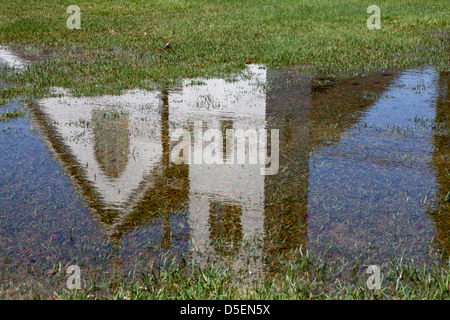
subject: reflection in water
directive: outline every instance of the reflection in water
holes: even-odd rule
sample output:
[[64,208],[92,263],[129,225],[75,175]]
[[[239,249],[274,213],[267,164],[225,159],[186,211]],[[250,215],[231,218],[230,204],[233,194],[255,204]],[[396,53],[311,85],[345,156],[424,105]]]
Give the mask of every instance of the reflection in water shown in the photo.
[[[172,131],[181,127],[193,133],[194,123],[200,121],[203,130],[216,129],[223,131],[230,129],[265,129],[265,97],[261,86],[264,82],[265,70],[254,66],[245,77],[235,82],[227,82],[215,79],[208,81],[208,85],[190,85],[157,93],[134,91],[120,97],[76,98],[65,93],[64,97],[44,99],[34,108],[38,122],[57,155],[71,171],[71,176],[80,187],[90,206],[105,225],[108,234],[117,241],[129,231],[145,225],[150,227],[161,226],[161,240],[152,239],[151,243],[158,243],[163,247],[170,248],[174,237],[186,239],[186,231],[182,227],[178,233],[172,230],[173,219],[181,212],[188,213],[191,238],[197,246],[205,246],[213,235],[224,233],[214,230],[210,231],[210,207],[230,208],[238,204],[242,232],[249,235],[261,230],[264,186],[259,166],[245,164],[213,165],[200,163],[189,167],[185,164],[175,164],[170,161],[170,151],[174,143],[169,139]],[[221,223],[212,223],[219,231]],[[224,136],[225,149],[230,148]]]
[[270,267],[277,261],[276,257],[280,252],[300,247],[306,243],[307,221],[308,160],[311,149],[309,136],[310,124],[309,120],[311,107],[311,81],[310,77],[294,78],[292,74],[269,70],[267,78],[268,88],[266,99],[266,105],[268,118],[267,127],[280,129],[280,159],[279,163],[280,169],[277,174],[265,177],[264,222],[266,253],[265,263]]
[[26,62],[15,54],[14,54],[8,49],[2,46],[0,46],[0,66],[3,65],[7,66],[11,68],[16,68],[20,70],[25,69],[26,67]]
[[[158,111],[158,99],[154,97],[145,97],[154,101],[145,100],[149,104],[142,105],[139,100],[135,102],[133,94],[129,93],[117,100],[113,97],[88,99],[71,97],[43,99],[34,109],[40,124],[52,146],[72,172],[73,177],[82,185],[82,189],[90,204],[97,208],[96,210],[121,208],[129,210],[130,200],[139,182],[143,181],[150,168],[154,168],[160,159],[162,151],[160,121],[154,116]],[[127,108],[122,108],[126,102]],[[114,131],[115,127],[121,131]]]
[[210,207],[210,215],[209,220],[210,230],[209,228],[211,242],[218,254],[226,256],[232,253],[237,253],[238,250],[243,239],[242,228],[241,222],[242,210],[239,206],[226,204],[221,204],[217,202],[211,202]]
[[94,110],[92,117],[92,131],[94,143],[95,156],[98,163],[105,175],[111,178],[118,178],[120,174],[122,174],[127,165],[130,148],[128,123],[128,119],[123,115],[117,114],[113,111],[106,111]]
[[432,164],[436,171],[437,193],[437,208],[432,211],[431,215],[436,224],[437,236],[437,240],[444,252],[447,260],[450,253],[450,163],[450,136],[449,132],[450,118],[450,78],[448,73],[440,72],[437,84],[436,112],[435,123],[437,128],[436,132],[433,136],[434,150],[433,149]]
[[[62,90],[62,95],[41,100],[33,107],[34,119],[55,156],[67,172],[106,233],[113,242],[153,251],[157,248],[191,250],[189,239],[199,248],[210,248],[220,255],[238,254],[246,238],[258,235],[264,240],[263,256],[266,270],[279,270],[276,257],[293,249],[305,247],[317,252],[330,245],[334,252],[354,254],[359,246],[371,243],[375,260],[400,251],[412,256],[427,257],[430,242],[437,231],[437,240],[448,249],[448,202],[444,201],[449,189],[448,169],[448,75],[440,74],[439,79],[432,69],[410,72],[377,74],[347,81],[317,91],[312,85],[314,78],[292,72],[280,72],[251,65],[243,76],[231,82],[219,79],[204,80],[202,84],[187,81],[177,88],[169,88],[160,92],[130,91],[120,96],[89,97],[77,98]],[[176,142],[169,138],[177,128],[187,129],[193,137],[196,130],[217,129],[224,133],[229,129],[278,129],[280,133],[280,149],[279,170],[277,174],[264,176],[260,173],[261,164],[175,164],[170,161],[170,153]],[[427,202],[436,193],[440,199],[440,209],[431,212],[432,220],[427,217]],[[429,124],[435,120],[447,129],[436,133]],[[231,154],[229,145],[223,135],[224,160]]]
[[319,244],[318,248],[331,245],[334,250],[348,254],[355,254],[361,246],[370,244],[373,261],[379,261],[394,253],[414,256],[416,261],[425,261],[431,258],[429,244],[433,238],[435,231],[427,214],[427,209],[436,187],[436,173],[430,166],[433,147],[431,143],[432,131],[432,122],[435,117],[435,108],[433,102],[436,92],[436,74],[431,68],[416,72],[407,72],[400,74],[398,78],[374,103],[362,116],[358,122],[340,135],[340,140],[334,143],[316,147],[310,161],[310,185],[308,199],[309,208],[308,231],[310,241],[315,240]]

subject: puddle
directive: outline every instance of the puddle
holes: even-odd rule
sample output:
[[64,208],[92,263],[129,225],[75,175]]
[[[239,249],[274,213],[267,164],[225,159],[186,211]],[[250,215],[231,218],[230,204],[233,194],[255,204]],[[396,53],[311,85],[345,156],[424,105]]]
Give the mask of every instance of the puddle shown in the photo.
[[[69,167],[70,175],[99,217],[108,216],[109,234],[117,239],[138,223],[134,219],[157,219],[174,211],[189,209],[188,219],[195,243],[205,242],[207,236],[196,236],[197,231],[206,229],[211,202],[232,204],[241,207],[242,213],[241,221],[244,231],[249,234],[262,230],[262,211],[264,200],[264,177],[259,173],[260,167],[248,164],[224,165],[195,164],[190,166],[185,164],[175,165],[170,161],[170,152],[175,143],[170,137],[174,130],[183,128],[192,133],[195,122],[200,123],[202,130],[222,129],[226,126],[237,129],[265,129],[265,96],[259,84],[264,81],[265,71],[255,66],[249,71],[252,80],[244,79],[239,81],[207,80],[203,85],[192,85],[188,81],[186,86],[159,92],[130,91],[123,95],[94,98],[76,98],[58,90],[55,97],[41,100],[33,108],[36,118],[36,123],[45,133],[44,137],[64,167]],[[197,223],[203,225],[194,228]]]
[[[318,90],[311,85],[314,79],[291,72],[280,72],[251,64],[243,75],[229,82],[221,79],[187,80],[180,86],[157,92],[131,90],[120,96],[74,97],[66,90],[55,88],[52,96],[27,107],[32,116],[6,122],[7,128],[0,132],[1,160],[1,252],[5,267],[42,259],[49,261],[76,261],[115,253],[119,245],[123,264],[139,257],[137,252],[157,255],[164,251],[191,252],[194,247],[208,247],[221,256],[239,252],[246,239],[258,236],[264,241],[264,257],[269,271],[271,258],[281,251],[305,246],[315,255],[328,248],[330,252],[353,256],[364,250],[376,264],[401,254],[418,262],[433,258],[436,250],[446,253],[449,249],[446,212],[438,209],[449,190],[448,107],[448,74],[436,72],[433,68],[371,75]],[[175,163],[173,150],[180,142],[173,135],[182,128],[190,138],[201,132],[225,133],[230,130],[279,131],[279,170],[273,175],[262,175],[260,170],[274,161],[274,153],[259,153],[257,162],[227,163],[230,152],[225,134],[207,140],[202,151],[204,156],[207,145],[222,146],[225,154],[218,157],[225,163],[196,162],[196,142],[191,140],[191,163]]]
[[[445,134],[433,128],[434,122],[439,122],[438,114],[448,112],[448,77],[438,74],[431,69],[424,69],[419,71],[401,72],[394,81],[361,116],[357,122],[339,135],[340,139],[334,143],[316,147],[309,161],[309,182],[308,203],[309,207],[308,230],[308,240],[317,239],[324,245],[332,243],[334,248],[344,251],[366,244],[371,245],[374,262],[397,251],[399,256],[414,257],[416,261],[425,261],[426,257],[430,258],[430,244],[438,234],[445,231],[435,225],[432,212],[434,203],[449,191],[448,187],[449,175],[443,177],[445,168],[439,166],[448,166],[448,154],[442,153],[445,140],[437,142],[436,137]],[[436,157],[446,158],[447,162],[442,162],[436,167]],[[446,187],[437,181],[438,177],[447,179]],[[446,99],[446,103],[437,103],[440,99]]]
[[48,60],[52,59],[55,55],[54,50],[47,48],[25,52],[14,50],[12,50],[7,47],[0,45],[0,66],[6,66],[15,70],[22,71],[26,69],[31,63]]
[[2,46],[0,46],[0,65],[8,66],[8,67],[12,68],[16,68],[20,70],[22,70],[26,68],[26,61],[21,58],[10,50]]

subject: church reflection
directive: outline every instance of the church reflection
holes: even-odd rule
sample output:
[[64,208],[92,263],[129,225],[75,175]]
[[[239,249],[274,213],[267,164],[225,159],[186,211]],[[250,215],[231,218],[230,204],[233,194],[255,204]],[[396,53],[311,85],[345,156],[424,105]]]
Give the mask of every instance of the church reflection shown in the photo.
[[241,219],[242,213],[242,208],[237,205],[226,204],[218,202],[210,202],[209,231],[211,243],[217,253],[223,256],[227,256],[238,253],[243,239],[243,235]]
[[265,193],[264,230],[266,248],[265,257],[265,264],[271,269],[277,270],[276,258],[281,252],[292,253],[294,249],[304,248],[307,241],[308,221],[309,166],[311,153],[318,147],[339,141],[341,135],[353,125],[357,123],[366,110],[376,101],[376,95],[369,99],[365,96],[366,92],[381,94],[391,85],[396,78],[395,74],[378,74],[346,81],[329,88],[315,88],[313,84],[316,79],[311,79],[306,77],[296,78],[290,73],[268,70],[267,114],[268,118],[267,123],[268,127],[280,129],[280,171],[275,176],[265,176]]
[[117,178],[125,170],[127,163],[130,149],[128,121],[127,116],[116,117],[114,113],[110,111],[103,113],[99,110],[94,110],[92,116],[95,157],[102,170],[108,177]]
[[[148,226],[159,228],[162,235],[159,241],[160,247],[171,248],[174,244],[173,216],[184,210],[188,215],[189,230],[183,239],[192,239],[197,247],[211,246],[220,256],[238,253],[244,238],[263,234],[265,262],[269,269],[277,269],[275,256],[301,246],[307,242],[308,224],[308,200],[311,154],[317,147],[338,142],[346,131],[357,123],[378,98],[398,78],[396,73],[379,74],[358,78],[319,90],[314,85],[315,79],[292,72],[275,71],[252,66],[249,70],[250,76],[231,82],[216,79],[204,80],[205,84],[189,84],[155,93],[135,90],[119,97],[79,98],[69,96],[44,99],[33,107],[36,120],[55,155],[61,163],[112,240],[117,243],[130,231]],[[218,129],[224,133],[228,129],[280,129],[280,149],[279,170],[277,174],[264,176],[260,174],[260,166],[249,164],[174,164],[169,157],[174,143],[169,137],[176,128],[186,128],[193,134],[195,121],[201,121],[204,129]],[[448,137],[435,136],[435,147],[441,151],[434,158],[437,170],[446,170],[449,163],[439,160],[442,153],[448,154]],[[437,105],[437,119],[448,121],[448,89]],[[448,179],[439,182],[441,195],[448,191]],[[443,87],[448,88],[448,77],[441,81]],[[230,147],[223,139],[222,144],[225,151]]]

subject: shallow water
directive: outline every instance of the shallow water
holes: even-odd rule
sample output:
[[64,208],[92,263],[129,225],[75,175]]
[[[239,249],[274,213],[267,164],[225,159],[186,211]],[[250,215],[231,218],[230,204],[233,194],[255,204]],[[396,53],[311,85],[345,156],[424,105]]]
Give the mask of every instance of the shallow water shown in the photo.
[[[264,244],[266,261],[279,252],[303,246],[318,255],[327,248],[333,258],[337,253],[351,257],[363,253],[376,264],[399,255],[419,261],[431,260],[439,249],[446,257],[448,249],[446,211],[438,208],[449,191],[448,74],[436,72],[433,68],[371,75],[327,87],[316,87],[316,79],[292,72],[278,72],[251,64],[245,74],[230,81],[218,79],[186,80],[181,86],[157,92],[132,90],[120,96],[74,97],[67,90],[55,88],[52,96],[27,106],[11,104],[5,108],[22,108],[29,111],[29,116],[2,123],[0,165],[0,253],[3,278],[25,266],[37,265],[44,270],[57,263],[99,263],[108,257],[126,268],[142,255],[157,256],[165,251],[176,255],[207,247],[222,256],[239,252],[245,239],[260,236]],[[275,175],[261,175],[261,169],[274,161],[273,155],[265,154],[255,163],[213,164],[195,160],[198,150],[192,140],[191,163],[174,164],[172,151],[179,141],[172,136],[180,127],[191,135],[213,129],[225,133],[227,129],[279,130],[279,169]],[[228,153],[230,148],[223,135],[219,142]],[[220,155],[225,162],[230,155]]]
[[[387,256],[395,252],[422,262],[430,257],[430,244],[440,231],[430,217],[430,209],[437,197],[441,197],[436,177],[439,173],[433,163],[434,154],[441,146],[437,145],[434,136],[439,133],[431,127],[436,118],[437,83],[440,77],[431,68],[418,71],[401,72],[396,79],[362,115],[358,122],[342,134],[340,140],[330,145],[318,146],[308,161],[310,169],[308,199],[309,208],[308,239],[320,239],[319,243],[330,244],[342,250],[371,242],[375,263],[378,255]],[[448,109],[448,105],[441,104],[437,107]]]

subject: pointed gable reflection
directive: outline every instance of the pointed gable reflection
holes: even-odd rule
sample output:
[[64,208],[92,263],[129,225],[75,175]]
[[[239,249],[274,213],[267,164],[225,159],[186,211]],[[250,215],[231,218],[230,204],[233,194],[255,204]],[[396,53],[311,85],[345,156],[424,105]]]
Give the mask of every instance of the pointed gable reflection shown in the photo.
[[210,219],[210,206],[214,204],[228,212],[233,208],[240,208],[233,216],[240,221],[243,234],[252,234],[262,230],[262,211],[264,187],[264,179],[260,173],[260,166],[241,164],[223,166],[174,164],[170,160],[170,150],[174,143],[170,141],[170,133],[176,128],[182,127],[192,131],[194,121],[201,121],[205,129],[265,129],[265,95],[261,86],[264,82],[265,70],[254,66],[247,72],[251,75],[230,81],[219,79],[206,80],[206,85],[191,85],[188,81],[181,87],[155,92],[133,90],[119,96],[87,97],[75,97],[65,90],[57,91],[55,97],[43,99],[33,108],[35,117],[55,155],[63,164],[87,201],[91,209],[96,212],[106,231],[116,241],[129,230],[145,225],[155,230],[162,247],[170,247],[173,236],[173,216],[180,212],[188,214],[191,227],[190,235],[197,244],[207,244],[216,234],[222,234],[227,225],[214,218]]
[[[64,91],[65,96],[43,99],[33,109],[49,143],[91,207],[98,215],[106,230],[117,241],[130,230],[145,226],[154,233],[155,241],[165,248],[170,248],[178,242],[192,239],[198,248],[209,246],[219,254],[231,254],[239,251],[244,238],[263,235],[265,244],[264,253],[268,268],[275,268],[277,254],[306,245],[311,228],[311,192],[328,184],[310,170],[321,148],[345,142],[345,135],[367,115],[378,99],[395,81],[397,74],[378,74],[342,82],[320,90],[312,86],[317,79],[293,72],[283,72],[250,66],[245,76],[229,81],[221,79],[207,79],[200,83],[184,82],[180,87],[154,92],[134,90],[117,97],[76,98]],[[177,142],[170,139],[172,133],[179,128],[187,130],[192,138],[191,147],[195,146],[195,129],[204,132],[211,129],[224,133],[228,130],[275,129],[280,130],[280,169],[274,176],[261,176],[260,165],[227,163],[232,150],[224,135],[218,143],[223,147],[225,164],[198,162],[175,164],[171,161],[171,150]],[[181,214],[188,225],[188,229],[176,227]]]
[[[309,218],[308,220],[310,190],[317,187],[315,182],[311,185],[310,161],[317,147],[337,143],[351,126],[357,123],[375,102],[379,94],[385,92],[395,79],[395,74],[377,74],[339,83],[326,87],[314,85],[322,79],[311,78],[307,75],[298,74],[295,70],[284,72],[269,70],[267,74],[266,111],[268,127],[280,129],[280,169],[278,174],[265,177],[264,225],[265,253],[265,262],[268,270],[279,270],[277,255],[293,253],[293,249],[305,248],[308,240]],[[326,179],[319,183],[326,189]],[[374,93],[370,99],[366,96],[368,92]]]
[[103,202],[105,208],[121,208],[125,207],[139,184],[160,161],[162,153],[158,111],[158,98],[139,91],[133,91],[121,96],[91,97],[76,98],[65,92],[65,96],[58,98],[49,98],[41,100],[38,104],[38,108],[43,118],[43,123],[50,131],[48,132],[52,139],[57,138],[82,169],[84,179],[88,181],[96,191],[97,201]]

